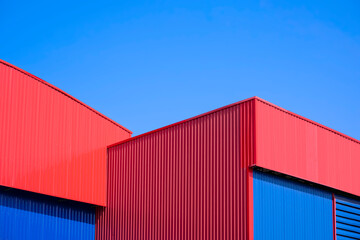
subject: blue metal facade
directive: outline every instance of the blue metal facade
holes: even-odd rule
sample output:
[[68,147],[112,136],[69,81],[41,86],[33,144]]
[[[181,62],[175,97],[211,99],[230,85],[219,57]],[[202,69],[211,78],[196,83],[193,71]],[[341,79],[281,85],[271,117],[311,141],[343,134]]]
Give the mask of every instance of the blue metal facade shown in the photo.
[[38,240],[42,240],[53,239],[51,240],[78,239],[84,240],[91,239],[95,239],[95,209],[89,205],[41,195],[13,189],[7,189],[0,186],[0,239],[13,240],[17,239],[26,240],[34,239]]
[[291,239],[295,240],[299,239],[316,240],[333,240],[333,218],[332,197],[331,193],[311,186],[271,174],[258,171],[254,171],[253,176],[254,221],[254,240],[287,240]]
[[360,239],[360,202],[352,199],[344,198],[336,195],[336,230],[337,240],[343,240]]

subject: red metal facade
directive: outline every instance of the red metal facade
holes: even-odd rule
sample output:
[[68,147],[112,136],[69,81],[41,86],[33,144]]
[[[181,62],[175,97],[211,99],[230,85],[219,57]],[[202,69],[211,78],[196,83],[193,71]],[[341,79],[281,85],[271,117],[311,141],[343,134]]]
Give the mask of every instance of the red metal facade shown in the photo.
[[357,181],[359,175],[360,163],[360,142],[352,138],[307,119],[278,107],[261,99],[256,98],[255,104],[256,114],[256,165],[265,168],[313,182],[360,196],[360,181]]
[[252,216],[252,211],[248,211],[249,201],[252,197],[249,180],[251,173],[247,167],[253,163],[254,153],[254,99],[249,99],[151,132],[125,141],[108,148],[108,199],[107,207],[98,209],[96,215],[96,240],[111,239],[252,239],[252,223],[248,224]]
[[3,61],[0,62],[0,185],[78,201],[104,206],[106,202],[106,145],[131,137],[131,132],[53,86],[34,76]]

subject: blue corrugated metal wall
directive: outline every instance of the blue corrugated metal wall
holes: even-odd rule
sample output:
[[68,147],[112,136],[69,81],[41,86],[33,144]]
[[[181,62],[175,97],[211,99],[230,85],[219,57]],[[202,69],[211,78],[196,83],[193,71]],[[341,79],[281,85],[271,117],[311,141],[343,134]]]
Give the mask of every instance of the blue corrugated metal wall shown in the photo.
[[360,239],[360,201],[358,201],[338,196],[336,196],[336,228],[337,240],[343,240]]
[[13,240],[17,239],[26,240],[34,239],[39,240],[45,240],[84,239],[95,239],[95,209],[89,205],[70,201],[66,201],[52,197],[45,196],[38,194],[12,189],[7,189],[0,186],[0,240]]
[[254,224],[254,240],[268,240],[272,239],[281,240],[301,240],[310,240],[314,239],[319,240],[333,240],[332,193],[325,191],[314,187],[281,177],[266,173],[254,171],[253,178]]

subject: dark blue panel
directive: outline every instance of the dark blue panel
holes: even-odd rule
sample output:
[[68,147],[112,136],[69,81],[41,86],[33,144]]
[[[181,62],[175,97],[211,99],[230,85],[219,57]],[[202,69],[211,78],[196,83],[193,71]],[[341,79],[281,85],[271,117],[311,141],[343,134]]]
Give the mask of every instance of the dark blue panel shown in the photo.
[[337,239],[360,239],[360,201],[339,196],[336,196],[336,229]]
[[0,239],[15,240],[19,239],[24,240],[30,239],[43,240],[52,239],[50,240],[78,239],[91,240],[95,239],[95,209],[89,205],[70,201],[63,200],[56,198],[28,192],[0,187]]
[[287,240],[291,239],[295,240],[299,239],[316,240],[333,240],[332,193],[302,183],[259,171],[254,171],[253,177],[254,221],[254,240]]

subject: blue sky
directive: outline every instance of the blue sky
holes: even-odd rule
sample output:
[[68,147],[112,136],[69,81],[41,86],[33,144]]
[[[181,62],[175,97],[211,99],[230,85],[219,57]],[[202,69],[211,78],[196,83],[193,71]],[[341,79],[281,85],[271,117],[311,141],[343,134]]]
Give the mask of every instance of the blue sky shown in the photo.
[[151,2],[129,1],[63,1],[56,3],[49,1],[10,1],[0,0],[0,58],[13,64],[55,85],[133,131],[135,135],[253,96],[258,96],[280,106],[356,138],[360,140],[360,1],[265,1],[155,1]]

